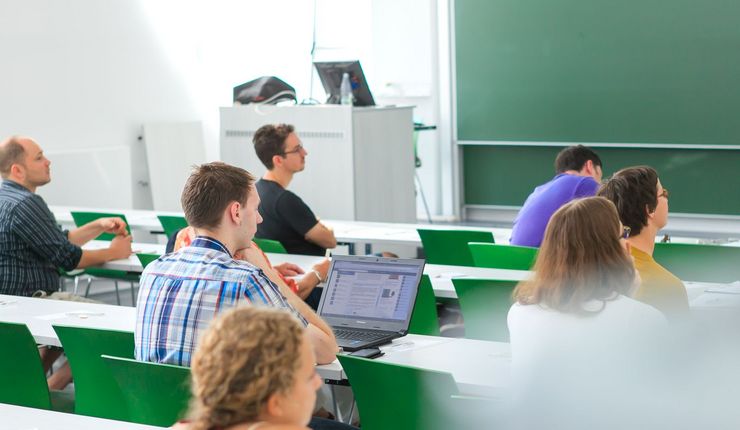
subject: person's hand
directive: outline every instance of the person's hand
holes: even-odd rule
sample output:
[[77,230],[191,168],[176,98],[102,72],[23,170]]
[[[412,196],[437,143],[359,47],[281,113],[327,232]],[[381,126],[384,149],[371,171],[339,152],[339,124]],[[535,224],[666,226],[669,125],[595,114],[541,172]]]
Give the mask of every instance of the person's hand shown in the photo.
[[304,270],[296,264],[286,262],[281,264],[275,265],[272,267],[276,270],[282,275],[286,277],[293,277],[304,273]]
[[132,241],[132,235],[116,235],[111,242],[109,248],[112,252],[112,259],[123,259],[127,258],[131,255],[132,251],[131,245]]
[[121,218],[115,217],[108,217],[106,218],[99,218],[97,222],[102,231],[106,233],[110,233],[118,235],[127,235],[126,224]]
[[318,271],[322,280],[326,281],[329,267],[330,265],[330,259],[326,257],[323,261],[312,266],[312,270],[314,270]]

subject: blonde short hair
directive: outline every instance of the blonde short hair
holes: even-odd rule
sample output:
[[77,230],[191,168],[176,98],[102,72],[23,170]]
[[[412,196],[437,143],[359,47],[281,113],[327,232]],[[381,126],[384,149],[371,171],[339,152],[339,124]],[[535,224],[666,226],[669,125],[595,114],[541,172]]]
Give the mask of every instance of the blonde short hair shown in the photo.
[[300,365],[300,352],[304,330],[300,323],[287,311],[277,309],[242,306],[226,312],[213,321],[200,340],[192,362],[192,386],[193,398],[191,404],[192,430],[203,430],[226,427],[240,423],[255,421],[273,394],[286,392],[293,384]]

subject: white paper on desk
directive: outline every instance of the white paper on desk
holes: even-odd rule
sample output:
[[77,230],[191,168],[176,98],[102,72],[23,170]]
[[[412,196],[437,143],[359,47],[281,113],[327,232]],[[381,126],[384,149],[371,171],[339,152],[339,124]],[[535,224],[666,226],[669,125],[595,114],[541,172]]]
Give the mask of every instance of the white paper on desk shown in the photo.
[[380,349],[385,352],[396,352],[416,350],[439,344],[450,339],[436,339],[432,338],[428,339],[421,339],[407,340],[403,337],[395,340],[389,345],[381,346]]
[[450,279],[466,277],[467,276],[465,273],[457,272],[447,272],[443,273],[440,273],[433,276],[434,278],[441,279]]

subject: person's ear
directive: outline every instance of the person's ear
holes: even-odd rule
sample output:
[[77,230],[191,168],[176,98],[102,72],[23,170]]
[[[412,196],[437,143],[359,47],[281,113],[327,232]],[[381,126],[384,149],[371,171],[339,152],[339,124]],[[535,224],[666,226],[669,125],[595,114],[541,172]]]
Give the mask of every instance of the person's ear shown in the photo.
[[240,212],[241,204],[235,201],[230,204],[228,209],[230,217],[233,223],[237,225],[241,225],[242,221]]
[[282,164],[284,160],[282,156],[280,155],[274,155],[272,158],[273,166],[275,167],[282,166]]
[[25,176],[25,170],[22,165],[18,164],[12,164],[11,169],[11,175],[15,176],[15,177],[23,179]]
[[265,406],[265,410],[266,414],[270,417],[281,417],[285,414],[284,404],[284,400],[283,396],[279,393],[273,393],[268,399]]

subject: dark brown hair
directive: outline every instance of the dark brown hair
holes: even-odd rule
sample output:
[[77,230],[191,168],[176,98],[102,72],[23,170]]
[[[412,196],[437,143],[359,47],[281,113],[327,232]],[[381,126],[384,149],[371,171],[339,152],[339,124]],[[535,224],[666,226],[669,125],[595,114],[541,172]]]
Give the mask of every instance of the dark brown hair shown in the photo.
[[591,149],[582,145],[574,145],[561,150],[558,154],[555,161],[555,169],[557,173],[562,173],[569,170],[579,171],[583,168],[587,161],[591,160],[594,166],[603,166],[600,157]]
[[514,291],[514,299],[521,304],[541,304],[561,312],[588,314],[582,305],[589,300],[608,300],[616,298],[615,293],[629,295],[635,278],[635,271],[632,261],[620,243],[621,228],[616,209],[610,201],[601,197],[591,197],[572,201],[557,210],[549,221],[534,268],[535,272],[533,279],[519,284]]
[[256,153],[259,159],[268,170],[274,169],[273,157],[276,155],[285,155],[285,142],[288,136],[294,132],[294,126],[285,124],[269,124],[261,127],[256,131],[253,140]]
[[610,200],[615,204],[621,220],[624,225],[630,227],[632,235],[638,235],[648,221],[648,213],[654,212],[657,206],[658,200],[657,192],[658,174],[651,166],[637,166],[623,169],[617,172],[602,185],[598,194]]
[[23,158],[25,155],[25,151],[22,145],[20,144],[18,136],[11,136],[0,144],[0,176],[3,178],[7,178],[10,174],[11,169],[13,164],[19,164],[23,162]]
[[239,202],[242,206],[246,204],[249,191],[254,182],[254,177],[246,170],[220,162],[211,162],[195,167],[193,172],[186,182],[181,197],[181,203],[184,213],[189,225],[198,228],[217,228],[220,224],[225,209],[233,202]]

